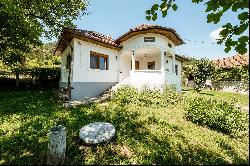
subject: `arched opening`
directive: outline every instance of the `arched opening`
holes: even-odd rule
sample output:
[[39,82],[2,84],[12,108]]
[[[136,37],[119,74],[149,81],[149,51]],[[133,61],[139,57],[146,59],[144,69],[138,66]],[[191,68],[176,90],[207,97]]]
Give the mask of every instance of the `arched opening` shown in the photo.
[[[161,50],[159,48],[153,47],[143,47],[141,48],[137,48],[139,49],[135,50],[135,70],[161,70]],[[131,68],[132,70],[132,67]]]
[[[133,63],[134,65],[134,70],[137,71],[160,71],[161,69],[162,64],[161,63],[161,49],[153,46],[146,46],[144,47],[140,47],[133,51],[128,51],[124,52],[120,55],[120,70],[119,81],[121,81],[125,79],[130,77],[131,72],[133,69]],[[133,60],[133,53],[134,51],[134,63],[132,62]]]

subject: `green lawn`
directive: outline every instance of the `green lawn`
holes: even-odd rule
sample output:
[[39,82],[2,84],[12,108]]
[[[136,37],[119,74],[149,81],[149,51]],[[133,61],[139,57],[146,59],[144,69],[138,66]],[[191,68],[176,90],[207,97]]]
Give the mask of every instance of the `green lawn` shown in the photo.
[[[46,164],[46,158],[48,131],[53,125],[62,124],[67,127],[67,139],[66,164],[172,164],[249,164],[249,142],[248,137],[240,138],[236,139],[222,133],[205,128],[192,123],[184,118],[184,112],[181,105],[173,107],[156,109],[157,108],[136,108],[130,105],[123,107],[110,102],[102,104],[95,104],[74,109],[65,109],[60,106],[54,91],[13,91],[5,90],[0,92],[0,164]],[[80,141],[78,136],[80,128],[88,123],[102,121],[113,123],[116,129],[116,136],[111,142],[101,144],[97,146],[89,146],[85,145]],[[204,92],[219,97],[229,96],[220,93]],[[245,103],[247,96],[243,96],[240,102]],[[195,95],[208,95],[206,94],[192,94]]]
[[228,92],[224,92],[208,90],[203,90],[199,93],[196,92],[192,89],[190,89],[184,88],[184,94],[188,95],[192,97],[197,97],[201,96],[205,97],[220,98],[218,99],[230,100],[234,98],[239,102],[239,104],[243,105],[244,106],[249,106],[249,96],[245,94],[234,93]]

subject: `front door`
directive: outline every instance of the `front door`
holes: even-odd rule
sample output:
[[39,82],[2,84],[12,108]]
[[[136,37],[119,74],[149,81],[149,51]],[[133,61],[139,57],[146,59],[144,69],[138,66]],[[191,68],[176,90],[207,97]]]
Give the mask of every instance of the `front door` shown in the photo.
[[135,61],[135,70],[139,70],[139,62],[137,61]]
[[[139,61],[135,61],[135,70],[139,70]],[[132,69],[132,60],[131,62],[131,71]]]

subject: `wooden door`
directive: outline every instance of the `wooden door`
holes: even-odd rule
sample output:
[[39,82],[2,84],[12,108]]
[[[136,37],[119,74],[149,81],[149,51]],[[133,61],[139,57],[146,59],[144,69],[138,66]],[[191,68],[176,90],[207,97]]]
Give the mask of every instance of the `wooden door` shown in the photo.
[[[139,70],[139,61],[135,61],[135,70]],[[131,62],[131,71],[132,69],[132,60]]]
[[139,62],[137,61],[135,61],[135,70],[139,70]]

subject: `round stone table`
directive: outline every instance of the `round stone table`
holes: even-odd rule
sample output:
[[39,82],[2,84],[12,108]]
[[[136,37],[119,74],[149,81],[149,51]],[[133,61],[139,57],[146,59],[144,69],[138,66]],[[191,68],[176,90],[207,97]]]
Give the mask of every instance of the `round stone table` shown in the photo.
[[97,144],[106,141],[110,140],[115,134],[115,129],[113,125],[109,123],[99,122],[95,122],[97,123],[91,123],[81,128],[80,131],[79,135],[82,140],[86,143],[91,144]]

